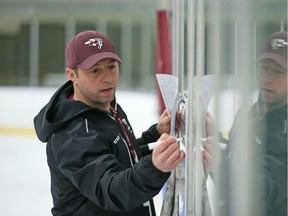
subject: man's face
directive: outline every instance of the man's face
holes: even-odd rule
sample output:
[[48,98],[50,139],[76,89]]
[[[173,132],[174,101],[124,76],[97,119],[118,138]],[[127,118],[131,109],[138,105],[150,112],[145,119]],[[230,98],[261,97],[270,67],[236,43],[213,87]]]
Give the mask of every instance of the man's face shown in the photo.
[[110,102],[115,98],[115,93],[119,78],[119,71],[118,62],[113,59],[103,59],[87,71],[85,70],[78,69],[78,74],[75,79],[74,84],[75,88],[74,97],[79,100],[93,107],[96,107],[105,110],[109,110]]
[[269,110],[276,108],[287,103],[287,70],[285,70],[278,64],[274,61],[269,59],[267,59],[258,63],[257,68],[257,74],[259,86],[260,96],[266,107]]

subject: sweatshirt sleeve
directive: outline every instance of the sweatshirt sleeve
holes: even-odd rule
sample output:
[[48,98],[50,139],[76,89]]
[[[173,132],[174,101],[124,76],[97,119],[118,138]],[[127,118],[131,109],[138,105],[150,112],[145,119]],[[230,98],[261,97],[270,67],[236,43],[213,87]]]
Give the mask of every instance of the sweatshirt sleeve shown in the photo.
[[149,147],[145,146],[147,147],[143,146],[149,143],[157,141],[160,137],[160,135],[158,131],[157,130],[157,124],[153,124],[148,130],[143,132],[141,138],[138,138],[137,141],[141,149],[143,155],[148,155],[152,153],[152,151],[147,148]]
[[157,130],[157,124],[153,124],[149,129],[143,132],[141,138],[138,138],[137,140],[140,145],[140,146],[145,144],[157,141],[160,137],[160,135],[158,131]]

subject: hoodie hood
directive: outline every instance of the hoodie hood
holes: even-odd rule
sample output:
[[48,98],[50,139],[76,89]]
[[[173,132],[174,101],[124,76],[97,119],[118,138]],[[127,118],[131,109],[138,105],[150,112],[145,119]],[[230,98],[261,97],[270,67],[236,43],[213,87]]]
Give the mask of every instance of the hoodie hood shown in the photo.
[[95,109],[79,101],[69,100],[69,98],[74,91],[72,81],[68,81],[57,90],[51,98],[49,102],[45,105],[35,117],[34,120],[34,127],[39,140],[43,142],[47,142],[48,137],[54,133],[60,128],[67,124],[70,120],[82,113],[90,110]]

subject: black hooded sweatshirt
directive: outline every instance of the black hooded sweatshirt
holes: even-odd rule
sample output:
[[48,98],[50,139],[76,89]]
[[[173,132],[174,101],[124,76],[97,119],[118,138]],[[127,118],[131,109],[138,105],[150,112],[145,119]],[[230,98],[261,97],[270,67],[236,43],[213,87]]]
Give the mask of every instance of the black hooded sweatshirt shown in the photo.
[[[253,200],[255,208],[255,215],[264,216],[287,216],[287,104],[274,110],[263,113],[260,111],[262,108],[262,103],[260,100],[253,105],[248,114],[249,123],[247,126],[251,132],[249,142],[252,151],[257,158],[250,166],[253,177],[256,194],[251,192],[251,196],[256,196]],[[229,145],[226,153],[230,156],[223,160],[224,161],[221,175],[228,179],[231,171],[231,167],[233,167],[232,158],[237,155],[237,146],[233,146],[240,139],[238,131],[242,121],[240,117],[241,110],[236,117],[229,134]],[[222,205],[226,212],[222,212],[221,215],[226,216],[231,216],[231,194],[234,196],[232,187],[227,184],[229,180],[223,182],[222,188],[226,196],[224,199],[227,205]]]
[[154,167],[152,163],[151,154],[143,155],[140,149],[140,146],[157,140],[160,136],[156,129],[156,125],[151,126],[148,130],[143,133],[141,138],[136,139],[126,115],[120,106],[114,100],[111,104],[121,117],[122,121],[127,129],[130,138],[136,151],[139,162],[135,163],[132,156],[124,134],[120,126],[110,113],[96,108],[91,107],[79,101],[69,100],[74,91],[72,82],[70,81],[61,86],[57,91],[34,119],[34,125],[38,138],[43,142],[47,143],[46,151],[48,163],[51,175],[51,191],[54,205],[52,209],[52,214],[59,216],[113,216],[151,216],[155,214],[152,198],[159,193],[162,187],[169,177],[171,173],[164,173]]

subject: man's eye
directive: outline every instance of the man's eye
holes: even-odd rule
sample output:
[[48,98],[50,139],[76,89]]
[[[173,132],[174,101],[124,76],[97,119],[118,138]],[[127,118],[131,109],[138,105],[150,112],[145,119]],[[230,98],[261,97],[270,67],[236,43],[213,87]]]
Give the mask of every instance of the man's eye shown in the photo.
[[117,67],[115,66],[117,65],[110,65],[109,68],[111,70]]
[[100,70],[98,69],[93,69],[93,70],[89,72],[91,73],[96,73]]
[[259,67],[260,70],[266,70],[267,69],[267,65],[265,64],[260,64]]
[[280,74],[284,74],[286,72],[280,68],[276,68],[274,69],[275,73]]

